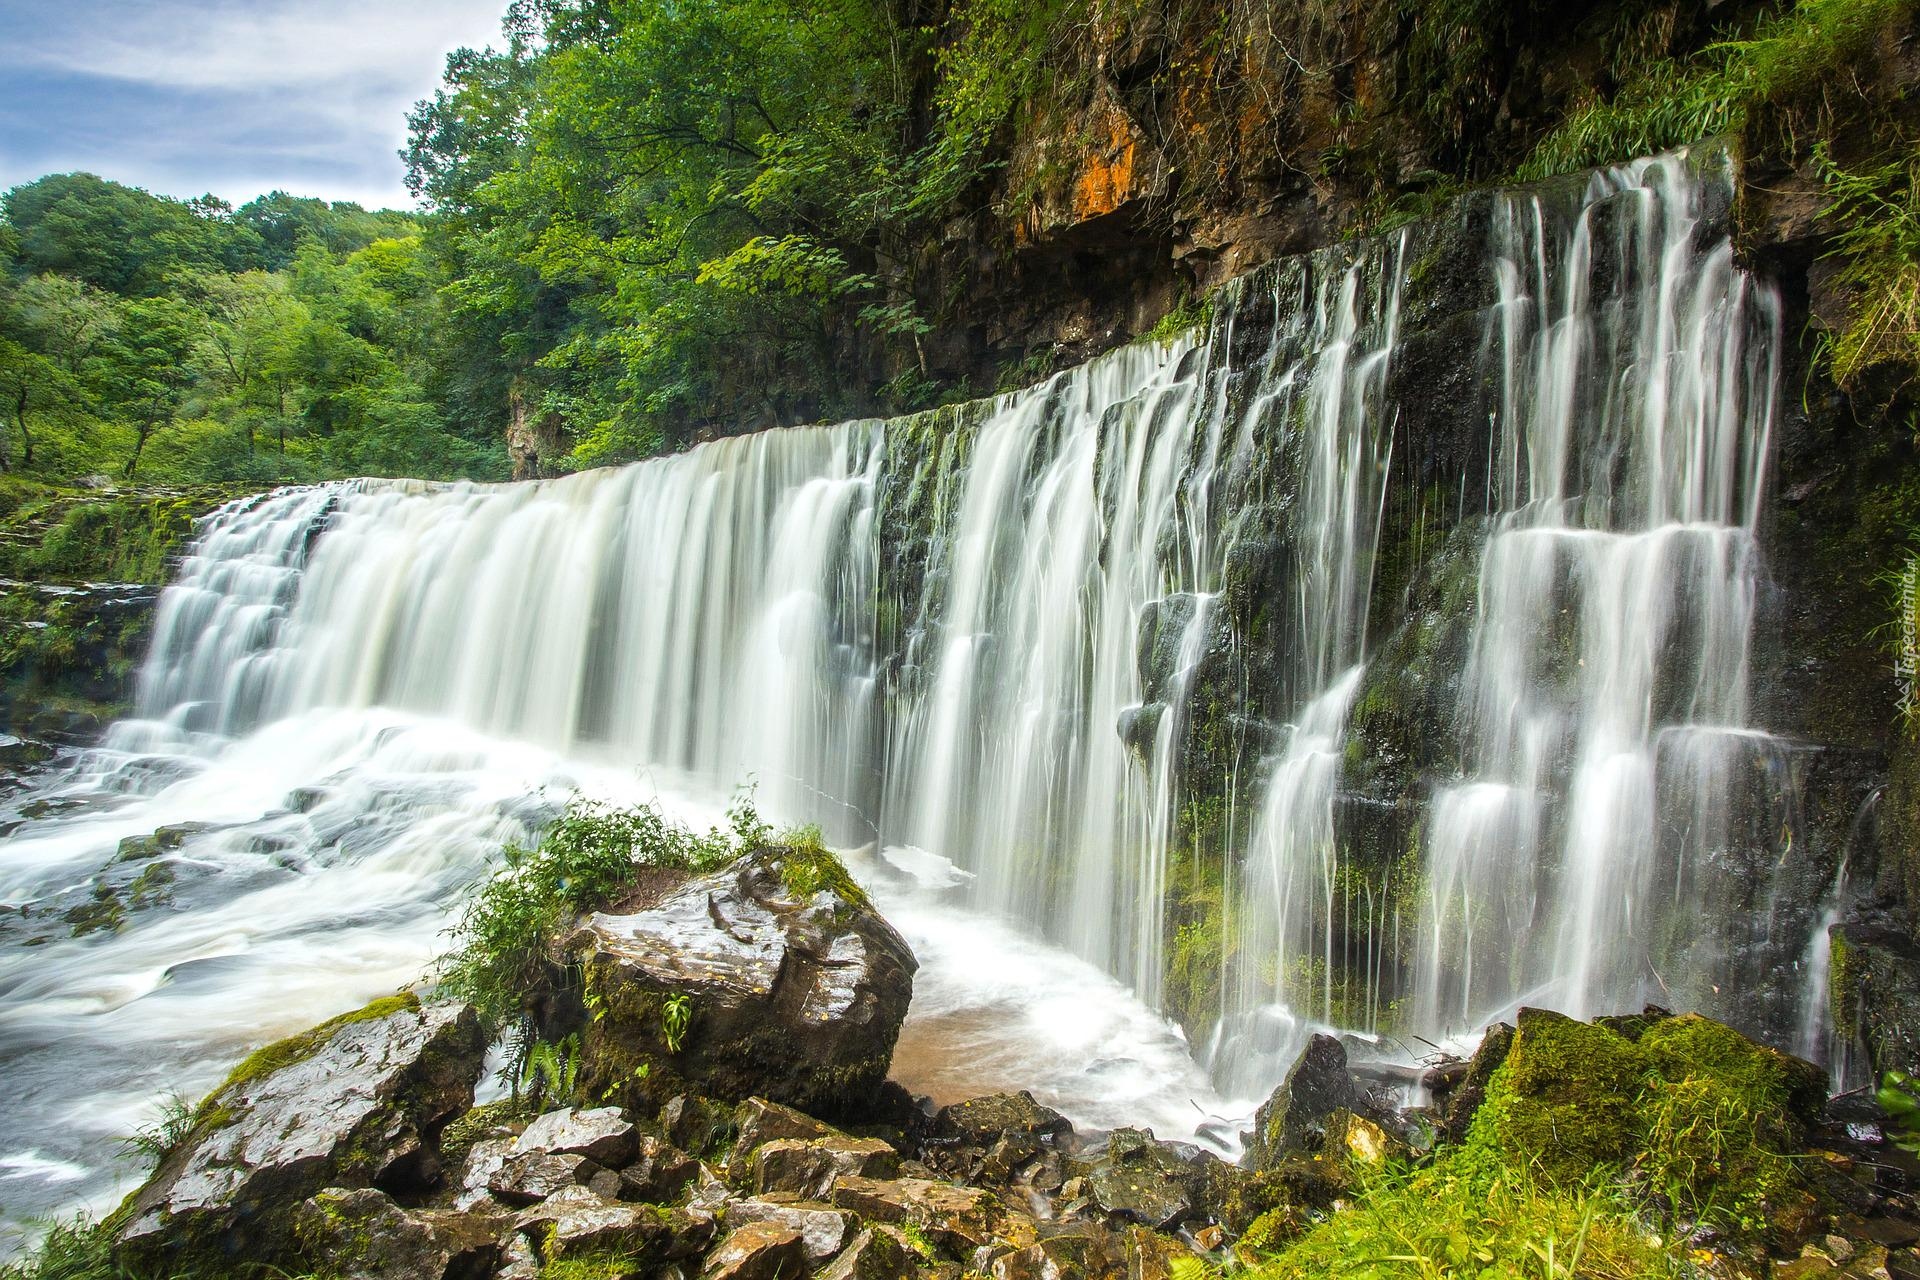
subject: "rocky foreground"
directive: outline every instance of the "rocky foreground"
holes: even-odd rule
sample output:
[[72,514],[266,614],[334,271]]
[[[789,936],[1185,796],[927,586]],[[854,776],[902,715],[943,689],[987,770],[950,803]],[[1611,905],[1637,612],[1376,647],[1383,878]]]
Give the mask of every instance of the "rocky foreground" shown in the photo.
[[[1474,1058],[1412,1069],[1364,1059],[1365,1044],[1319,1036],[1259,1113],[1240,1165],[1135,1128],[1086,1134],[1024,1092],[934,1108],[882,1079],[911,985],[912,956],[842,871],[771,848],[707,876],[675,876],[619,908],[582,917],[555,962],[580,978],[575,1004],[542,1007],[543,1032],[573,1028],[543,1105],[525,1096],[474,1106],[489,1041],[472,1007],[403,993],[258,1051],[208,1096],[148,1182],[104,1223],[118,1265],[136,1275],[314,1274],[355,1280],[634,1277],[686,1280],[1160,1278],[1286,1265],[1287,1249],[1365,1213],[1374,1188],[1447,1166],[1494,1168],[1490,1181],[1588,1189],[1604,1183],[1637,1208],[1641,1247],[1676,1260],[1663,1274],[1887,1277],[1920,1275],[1910,1158],[1887,1140],[1878,1111],[1862,1099],[1828,1100],[1821,1071],[1702,1018],[1658,1012],[1585,1024],[1533,1009],[1491,1032]],[[1489,1265],[1482,1275],[1608,1275],[1576,1251],[1541,1272]],[[1395,1275],[1394,1258],[1345,1257],[1336,1273]],[[835,1125],[773,1096],[833,1115]]]

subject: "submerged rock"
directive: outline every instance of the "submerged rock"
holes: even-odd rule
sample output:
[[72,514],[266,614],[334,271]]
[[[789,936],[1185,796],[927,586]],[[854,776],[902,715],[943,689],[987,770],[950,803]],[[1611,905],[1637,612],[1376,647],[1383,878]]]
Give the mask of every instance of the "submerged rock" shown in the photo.
[[434,1141],[444,1123],[471,1106],[485,1051],[485,1039],[471,1007],[444,1003],[423,1005],[412,995],[387,998],[261,1050],[244,1061],[200,1106],[193,1129],[111,1219],[120,1246],[134,1257],[185,1261],[194,1257],[277,1257],[291,1246],[289,1211],[326,1188],[353,1190],[374,1187],[397,1194],[425,1189],[440,1178]]
[[581,1026],[581,1093],[635,1103],[658,1100],[685,1087],[722,1099],[741,1099],[756,1095],[826,1115],[852,1114],[871,1104],[885,1078],[918,966],[910,950],[828,852],[801,847],[763,849],[720,871],[687,881],[650,906],[588,915],[565,945],[584,973],[587,1006],[597,1012]]

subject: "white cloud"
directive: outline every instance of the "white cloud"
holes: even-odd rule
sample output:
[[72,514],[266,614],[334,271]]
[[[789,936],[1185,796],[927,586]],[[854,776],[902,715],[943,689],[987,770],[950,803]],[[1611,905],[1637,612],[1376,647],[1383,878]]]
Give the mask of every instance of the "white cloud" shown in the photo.
[[418,92],[417,85],[434,80],[446,53],[459,46],[497,43],[503,0],[290,0],[219,4],[162,2],[131,5],[93,0],[46,13],[40,39],[15,46],[15,58],[68,72],[194,91],[245,91],[286,87],[356,86],[362,90]]
[[406,204],[397,149],[405,143],[405,113],[438,86],[448,51],[497,42],[506,0],[0,0],[0,188],[48,172],[83,168],[171,195],[191,195],[210,190],[237,202],[272,188],[372,204]]

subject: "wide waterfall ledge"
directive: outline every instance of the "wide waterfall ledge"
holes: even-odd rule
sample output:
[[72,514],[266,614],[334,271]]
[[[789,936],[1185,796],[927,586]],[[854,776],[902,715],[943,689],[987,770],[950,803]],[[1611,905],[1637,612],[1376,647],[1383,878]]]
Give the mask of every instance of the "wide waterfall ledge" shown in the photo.
[[1794,744],[1753,721],[1750,691],[1781,343],[1779,301],[1733,262],[1723,155],[1657,157],[1571,182],[1470,196],[1428,223],[1270,266],[1222,290],[1205,331],[1130,346],[1013,395],[897,420],[762,432],[625,468],[503,488],[360,481],[249,498],[212,516],[163,599],[133,718],[9,804],[19,818],[0,862],[0,1023],[10,1074],[0,1200],[18,1216],[111,1200],[119,1174],[101,1154],[169,1089],[196,1096],[249,1048],[420,978],[463,896],[510,842],[530,842],[573,792],[708,823],[748,779],[773,820],[821,827],[915,949],[923,967],[894,1075],[941,1100],[1019,1087],[1094,1129],[1129,1123],[1235,1150],[1240,1127],[1317,1029],[1406,1062],[1533,1003],[1585,1015],[1656,1004],[1711,1013],[1776,1044],[1839,1063],[1826,1017],[1825,931],[1845,890],[1845,845],[1804,823]]

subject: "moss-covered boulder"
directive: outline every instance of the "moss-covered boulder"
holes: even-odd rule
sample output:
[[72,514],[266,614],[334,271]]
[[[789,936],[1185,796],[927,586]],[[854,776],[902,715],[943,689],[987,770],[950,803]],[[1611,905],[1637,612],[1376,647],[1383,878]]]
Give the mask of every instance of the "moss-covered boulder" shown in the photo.
[[1820,1068],[1748,1039],[1731,1028],[1698,1015],[1670,1016],[1661,1012],[1583,1023],[1545,1010],[1523,1009],[1503,1065],[1493,1073],[1469,1133],[1469,1146],[1504,1165],[1529,1171],[1562,1188],[1575,1188],[1611,1176],[1682,1220],[1700,1221],[1744,1235],[1788,1238],[1809,1215],[1811,1197],[1794,1160],[1826,1099],[1826,1080]]
[[403,1198],[426,1192],[440,1178],[435,1144],[441,1127],[470,1107],[487,1048],[478,1021],[467,1005],[423,1003],[409,994],[387,998],[259,1050],[243,1062],[199,1107],[192,1129],[110,1220],[120,1251],[143,1264],[218,1272],[231,1260],[262,1262],[294,1254],[294,1208],[324,1190],[377,1188]]
[[684,881],[658,896],[587,916],[563,946],[583,978],[579,1018],[581,1094],[648,1110],[677,1093],[690,1091],[729,1101],[758,1096],[825,1116],[857,1115],[872,1105],[887,1073],[918,965],[908,947],[829,852],[805,845],[764,848],[717,872]]

